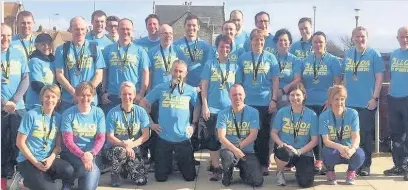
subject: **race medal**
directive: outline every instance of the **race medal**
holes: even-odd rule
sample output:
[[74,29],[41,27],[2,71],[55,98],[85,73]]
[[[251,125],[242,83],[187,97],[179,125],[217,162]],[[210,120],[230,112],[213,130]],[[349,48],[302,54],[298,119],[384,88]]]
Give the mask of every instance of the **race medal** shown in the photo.
[[81,75],[81,71],[80,70],[76,70],[76,76],[80,76]]
[[314,78],[313,80],[313,84],[318,84],[320,82],[319,78]]
[[253,79],[252,82],[252,84],[256,85],[257,84],[257,80],[255,79]]
[[171,74],[170,71],[167,71],[163,74],[166,76],[167,76]]
[[219,89],[225,89],[226,87],[225,83],[221,83]]
[[120,70],[121,72],[125,72],[126,70],[125,66],[121,66]]
[[283,77],[285,76],[283,72],[282,72],[279,77],[279,78],[283,79],[281,78],[285,78]]
[[353,75],[353,79],[354,81],[358,81],[358,76],[357,75]]
[[43,150],[47,150],[48,148],[48,144],[47,143],[43,143],[43,147],[42,145]]
[[9,79],[5,78],[3,78],[2,81],[3,84],[8,84],[9,83]]

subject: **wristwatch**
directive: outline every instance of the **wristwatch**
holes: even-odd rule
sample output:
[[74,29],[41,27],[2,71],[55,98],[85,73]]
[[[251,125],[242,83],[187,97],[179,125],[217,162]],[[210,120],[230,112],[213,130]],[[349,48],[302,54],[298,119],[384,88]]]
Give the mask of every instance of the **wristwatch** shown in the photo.
[[372,99],[378,102],[379,100],[379,98],[378,97],[374,97],[373,95]]

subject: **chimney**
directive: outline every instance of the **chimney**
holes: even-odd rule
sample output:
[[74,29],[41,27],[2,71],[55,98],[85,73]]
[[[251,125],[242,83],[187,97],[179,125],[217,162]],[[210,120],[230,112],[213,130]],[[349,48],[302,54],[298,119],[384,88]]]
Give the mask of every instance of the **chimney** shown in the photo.
[[43,32],[43,27],[44,26],[40,25],[37,31],[38,32]]
[[57,30],[55,25],[53,28],[53,31],[56,31]]

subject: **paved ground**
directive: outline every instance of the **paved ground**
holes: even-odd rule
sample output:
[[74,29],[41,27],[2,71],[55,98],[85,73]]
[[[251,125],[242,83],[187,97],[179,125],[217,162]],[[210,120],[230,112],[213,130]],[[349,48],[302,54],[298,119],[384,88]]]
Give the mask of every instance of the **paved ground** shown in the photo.
[[[101,181],[98,190],[112,190],[116,189],[125,190],[135,189],[156,190],[214,190],[220,189],[247,190],[255,189],[242,183],[238,175],[238,172],[234,172],[234,180],[230,187],[226,188],[219,182],[213,182],[209,181],[208,173],[206,169],[208,165],[209,155],[208,153],[196,153],[196,158],[201,161],[201,165],[197,167],[198,177],[196,181],[192,182],[185,182],[179,172],[175,172],[169,177],[169,181],[160,183],[155,181],[153,173],[149,174],[149,181],[147,185],[139,187],[126,180],[122,182],[122,186],[118,188],[113,188],[109,186],[110,179],[110,175],[106,174],[101,177]],[[376,157],[373,161],[372,172],[370,177],[359,177],[354,186],[344,185],[346,165],[341,165],[336,168],[339,184],[335,186],[325,185],[325,176],[316,176],[314,187],[308,189],[323,190],[349,190],[408,190],[408,182],[403,181],[402,177],[387,177],[382,174],[383,170],[388,169],[392,164],[391,157],[382,155],[381,157]],[[260,188],[254,188],[257,190],[275,189],[280,190],[298,189],[293,172],[286,173],[287,187],[279,187],[275,185],[275,172],[276,166],[272,162],[270,175],[264,178],[264,185]]]

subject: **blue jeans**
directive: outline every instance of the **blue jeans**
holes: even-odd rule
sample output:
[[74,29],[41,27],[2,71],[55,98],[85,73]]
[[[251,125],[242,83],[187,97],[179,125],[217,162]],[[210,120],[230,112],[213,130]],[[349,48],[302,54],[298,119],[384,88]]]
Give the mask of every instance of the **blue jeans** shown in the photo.
[[62,152],[61,153],[61,158],[65,160],[71,164],[73,166],[74,170],[74,176],[70,181],[71,186],[75,185],[74,184],[74,180],[78,178],[78,189],[85,190],[94,190],[98,187],[100,176],[100,171],[94,159],[92,171],[86,171],[82,162],[78,157],[69,152],[65,151],[64,151]]
[[348,159],[341,157],[340,152],[337,150],[330,148],[324,147],[322,151],[322,153],[323,161],[328,171],[334,171],[334,167],[339,164],[348,164],[348,170],[346,171],[355,171],[360,168],[363,164],[365,159],[365,154],[363,150],[364,149],[358,148],[356,151],[351,157],[352,158]]
[[365,155],[365,160],[363,164],[363,167],[371,168],[370,167],[372,163],[372,149],[373,135],[375,128],[374,129],[375,123],[375,116],[376,110],[377,108],[373,110],[369,110],[366,108],[362,108],[352,107],[358,112],[359,118],[360,132],[360,136],[361,140],[360,141],[360,148],[361,146],[364,151]]

